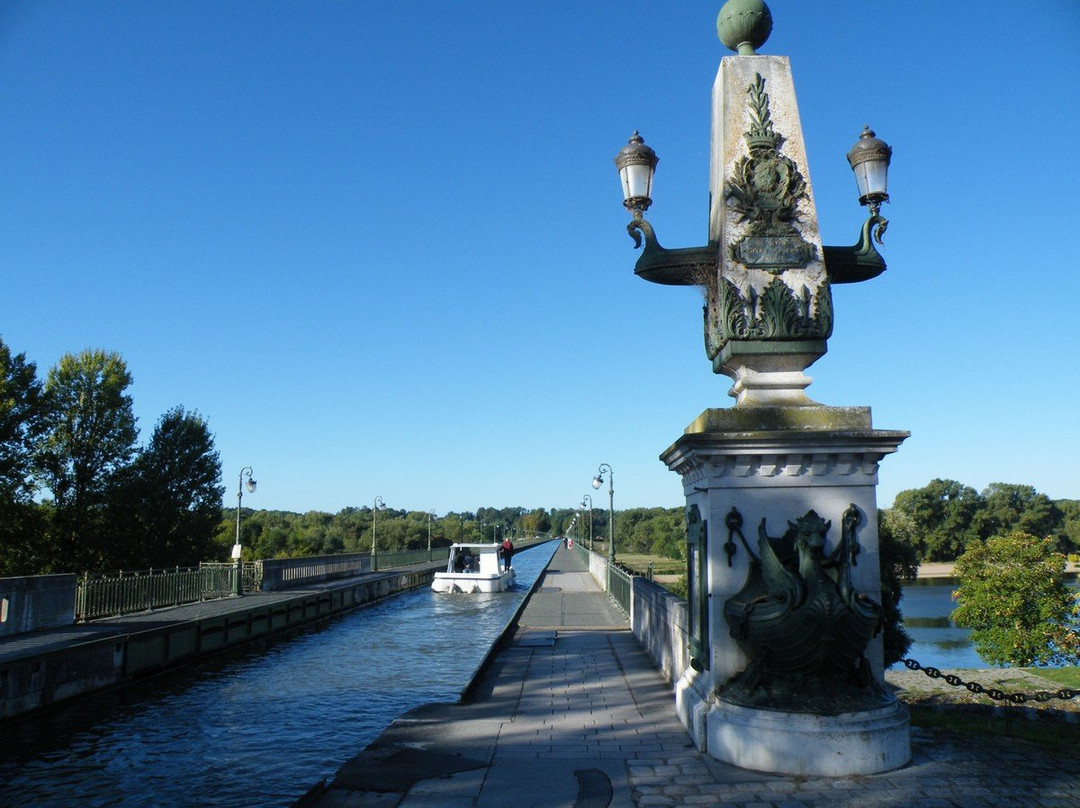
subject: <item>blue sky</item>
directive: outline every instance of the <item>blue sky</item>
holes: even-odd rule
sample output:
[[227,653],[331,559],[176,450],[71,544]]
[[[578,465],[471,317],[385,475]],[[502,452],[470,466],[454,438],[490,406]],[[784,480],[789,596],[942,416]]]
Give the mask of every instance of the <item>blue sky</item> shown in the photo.
[[[144,439],[160,415],[179,403],[204,415],[215,435],[231,505],[241,467],[253,465],[260,490],[243,501],[251,507],[334,511],[382,496],[389,507],[445,511],[489,506],[569,507],[589,492],[599,508],[607,499],[588,485],[600,462],[615,468],[615,507],[681,504],[681,481],[656,458],[705,407],[730,406],[727,378],[714,375],[703,351],[699,292],[638,280],[612,157],[636,128],[661,155],[650,216],[665,247],[701,245],[706,237],[711,86],[725,49],[714,36],[718,2],[450,3],[3,0],[0,4],[0,337],[46,372],[63,354],[94,346],[121,353],[135,378],[131,391]],[[1080,5],[1073,0],[1041,0],[1018,13],[1016,4],[773,0],[774,33],[762,52],[791,57],[824,243],[853,244],[863,217],[844,155],[866,122],[893,146],[885,276],[834,290],[836,324],[827,355],[810,368],[810,396],[825,404],[872,406],[877,427],[910,430],[913,436],[881,465],[880,503],[940,476],[981,488],[992,482],[1028,483],[1054,498],[1080,498],[1078,242],[1072,187],[1078,180]]]

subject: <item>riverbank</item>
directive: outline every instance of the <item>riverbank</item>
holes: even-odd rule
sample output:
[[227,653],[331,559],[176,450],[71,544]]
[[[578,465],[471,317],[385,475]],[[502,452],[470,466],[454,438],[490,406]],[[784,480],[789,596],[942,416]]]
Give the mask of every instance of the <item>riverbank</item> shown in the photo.
[[[985,668],[942,671],[941,678],[929,677],[924,671],[910,670],[899,663],[885,673],[886,681],[900,699],[912,707],[936,709],[977,708],[992,712],[1005,712],[1023,713],[1029,719],[1036,718],[1080,724],[1080,697],[1065,699],[1051,697],[1039,702],[1035,697],[1039,693],[1054,696],[1072,689],[1063,689],[1061,684],[1031,668]],[[1023,694],[1031,700],[1015,701],[1007,698],[995,700],[986,695],[972,692],[963,685],[953,685],[946,682],[945,675],[955,675],[965,683],[975,683],[987,691],[999,691],[1005,694]]]
[[[920,565],[918,568],[917,578],[922,579],[949,578],[955,577],[955,562],[927,562]],[[1066,565],[1066,574],[1075,575],[1080,575],[1080,563],[1076,562],[1068,562]]]

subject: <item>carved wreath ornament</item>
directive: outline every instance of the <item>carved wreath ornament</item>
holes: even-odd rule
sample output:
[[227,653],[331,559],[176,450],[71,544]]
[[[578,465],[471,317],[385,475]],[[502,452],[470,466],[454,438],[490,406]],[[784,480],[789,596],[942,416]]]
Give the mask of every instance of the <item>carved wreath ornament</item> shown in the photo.
[[732,259],[747,266],[764,268],[777,273],[787,269],[805,267],[814,257],[814,246],[803,239],[795,224],[799,219],[798,204],[806,196],[807,184],[794,160],[779,152],[784,138],[774,131],[764,77],[755,73],[755,80],[747,88],[751,125],[743,135],[750,151],[733,165],[731,178],[725,183],[724,194],[729,207],[738,215],[737,223],[747,225],[744,235],[730,246]]

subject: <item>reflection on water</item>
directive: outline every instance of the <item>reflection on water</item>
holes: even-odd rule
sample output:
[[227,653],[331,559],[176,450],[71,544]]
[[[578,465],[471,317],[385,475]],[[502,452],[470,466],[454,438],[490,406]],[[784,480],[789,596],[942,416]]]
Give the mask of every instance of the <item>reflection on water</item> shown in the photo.
[[915,659],[924,666],[932,666],[943,670],[967,668],[983,668],[990,667],[976,652],[971,642],[969,630],[957,627],[949,618],[956,605],[953,596],[958,583],[953,579],[921,579],[916,581],[904,583],[902,600],[900,606],[903,614],[904,626],[913,641],[907,656]]
[[936,579],[929,581],[905,582],[900,607],[903,614],[904,626],[913,641],[908,656],[917,660],[924,666],[931,666],[942,669],[983,668],[987,666],[977,654],[970,640],[969,631],[955,626],[949,618],[955,606],[952,596],[956,584],[948,579]]
[[318,780],[330,776],[401,714],[423,703],[455,700],[555,550],[555,542],[514,556],[518,585],[513,592],[488,595],[439,595],[424,587],[390,598],[283,641],[189,667],[6,725],[0,750],[0,806],[121,806],[125,807],[288,806]]

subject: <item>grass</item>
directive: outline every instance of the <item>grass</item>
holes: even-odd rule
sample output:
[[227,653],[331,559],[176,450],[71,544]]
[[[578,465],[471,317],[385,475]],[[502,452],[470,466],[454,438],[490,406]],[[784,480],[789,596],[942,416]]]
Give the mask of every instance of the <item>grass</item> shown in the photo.
[[1073,690],[1080,690],[1080,667],[1065,667],[1063,668],[1023,668],[1022,670],[1053,682],[1063,688],[1067,688]]
[[[1016,705],[1005,702],[996,704],[983,697],[971,696],[962,688],[953,688],[936,679],[928,690],[913,688],[901,696],[908,705],[913,726],[985,737],[1003,737],[1073,754],[1080,754],[1080,723],[1067,723],[1065,713],[1075,714],[1080,703],[1080,697],[1068,701],[1054,700],[1045,703],[1029,702],[1025,705]],[[979,679],[985,687],[995,687],[1008,693],[1015,692],[1033,693],[1039,690],[1052,690],[1054,686],[1080,691],[1080,667],[1060,668],[1008,668],[979,671]],[[1026,677],[1038,677],[1044,684]]]
[[650,562],[652,562],[654,575],[679,575],[686,571],[686,562],[678,559],[665,558],[648,554],[617,554],[617,561],[639,574],[646,575]]
[[999,712],[992,712],[987,708],[969,710],[957,709],[945,711],[917,705],[908,705],[912,724],[917,727],[985,737],[1001,737],[1028,742],[1058,752],[1080,754],[1080,727],[1076,724],[1029,720],[1021,711],[1009,709]]

